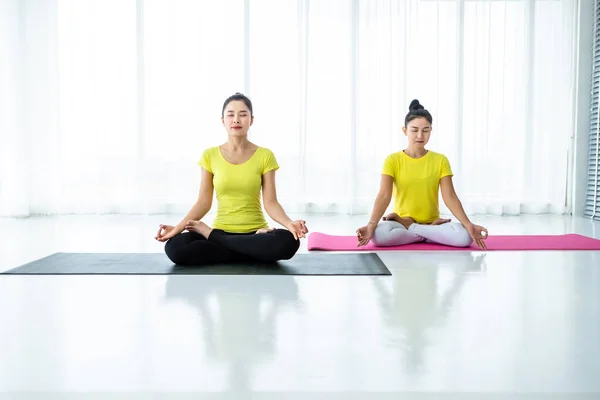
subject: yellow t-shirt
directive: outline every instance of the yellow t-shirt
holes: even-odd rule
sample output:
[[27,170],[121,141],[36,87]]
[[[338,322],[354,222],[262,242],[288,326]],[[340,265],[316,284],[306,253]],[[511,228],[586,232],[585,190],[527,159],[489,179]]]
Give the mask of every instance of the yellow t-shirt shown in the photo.
[[229,163],[223,156],[219,147],[213,147],[204,151],[202,156],[198,163],[201,167],[213,175],[213,185],[215,190],[217,202],[217,214],[212,227],[233,233],[249,233],[268,226],[262,210],[261,199],[262,175],[268,172],[279,168],[274,154],[268,149],[259,147],[249,160],[242,164],[237,165]]
[[394,178],[394,207],[393,211],[401,217],[412,217],[417,223],[428,224],[439,218],[439,185],[441,178],[453,175],[448,159],[442,154],[429,151],[421,158],[412,158],[401,151],[390,155],[385,159],[382,174],[388,175]]

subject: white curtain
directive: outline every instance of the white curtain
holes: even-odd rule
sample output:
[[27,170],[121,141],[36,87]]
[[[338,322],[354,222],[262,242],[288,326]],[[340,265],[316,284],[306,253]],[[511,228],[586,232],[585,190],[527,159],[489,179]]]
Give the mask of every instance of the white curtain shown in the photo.
[[17,1],[1,1],[0,6],[0,211],[1,215],[20,213],[24,210],[19,208],[19,203],[23,198],[22,194],[25,190],[27,175],[25,171],[19,170],[15,166],[28,162],[24,156],[23,130],[21,110],[22,94],[21,81],[21,64],[19,26],[19,9]]
[[250,96],[255,106],[255,124],[250,132],[251,140],[274,151],[279,161],[278,186],[280,200],[289,212],[368,213],[377,192],[383,158],[406,145],[401,129],[409,102],[416,97],[434,114],[434,128],[429,147],[450,157],[459,195],[470,214],[564,213],[566,208],[569,137],[572,132],[576,0],[329,0],[325,1],[237,0],[202,1],[192,0],[6,0],[0,2],[0,156],[0,216],[83,213],[185,213],[197,196],[200,172],[197,162],[203,149],[227,140],[219,118],[224,99],[238,90]]

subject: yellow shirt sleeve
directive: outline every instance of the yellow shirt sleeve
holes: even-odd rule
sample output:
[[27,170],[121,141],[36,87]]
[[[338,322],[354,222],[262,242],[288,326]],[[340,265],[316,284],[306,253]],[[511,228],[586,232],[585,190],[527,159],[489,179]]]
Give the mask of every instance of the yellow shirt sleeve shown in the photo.
[[280,168],[277,162],[276,158],[274,154],[271,150],[265,149],[265,156],[263,159],[263,169],[262,173],[263,175],[272,170],[276,170]]
[[441,168],[441,172],[440,179],[446,176],[453,176],[453,173],[448,159],[446,156],[442,156]]
[[203,153],[198,163],[201,167],[210,173],[213,174],[210,155],[210,149],[206,149]]
[[384,162],[382,170],[382,174],[391,176],[391,177],[395,178],[395,170],[394,166],[393,157],[392,155],[388,155],[384,161]]

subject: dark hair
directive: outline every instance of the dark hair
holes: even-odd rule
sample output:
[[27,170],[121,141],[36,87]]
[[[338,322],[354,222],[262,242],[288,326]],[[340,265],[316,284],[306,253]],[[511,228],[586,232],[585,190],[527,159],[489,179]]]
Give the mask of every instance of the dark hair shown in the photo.
[[253,116],[253,110],[252,103],[249,98],[242,94],[238,92],[235,93],[235,94],[231,96],[226,99],[223,105],[222,112],[222,118],[224,115],[224,111],[228,104],[232,101],[242,101],[248,108],[250,112],[250,115]]
[[409,122],[415,119],[420,117],[425,118],[432,125],[432,117],[430,113],[423,107],[417,99],[414,99],[410,104],[408,113],[405,118],[405,126],[407,126]]

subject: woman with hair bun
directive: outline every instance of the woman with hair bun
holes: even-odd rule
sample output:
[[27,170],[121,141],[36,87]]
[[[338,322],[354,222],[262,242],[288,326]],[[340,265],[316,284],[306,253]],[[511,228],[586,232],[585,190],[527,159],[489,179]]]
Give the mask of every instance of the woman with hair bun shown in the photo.
[[[372,241],[375,246],[396,246],[419,242],[430,242],[455,247],[468,247],[474,242],[482,249],[486,249],[485,241],[488,233],[486,228],[472,223],[467,216],[455,191],[452,180],[453,174],[449,161],[445,155],[425,149],[432,131],[432,115],[415,99],[410,104],[403,128],[404,133],[408,140],[408,145],[404,150],[391,154],[385,159],[381,176],[380,188],[374,204],[370,220],[367,224],[356,231],[359,246],[363,246]],[[440,190],[444,202],[453,215],[458,219],[458,223],[440,217],[438,194]],[[382,217],[394,197],[393,212]]]

